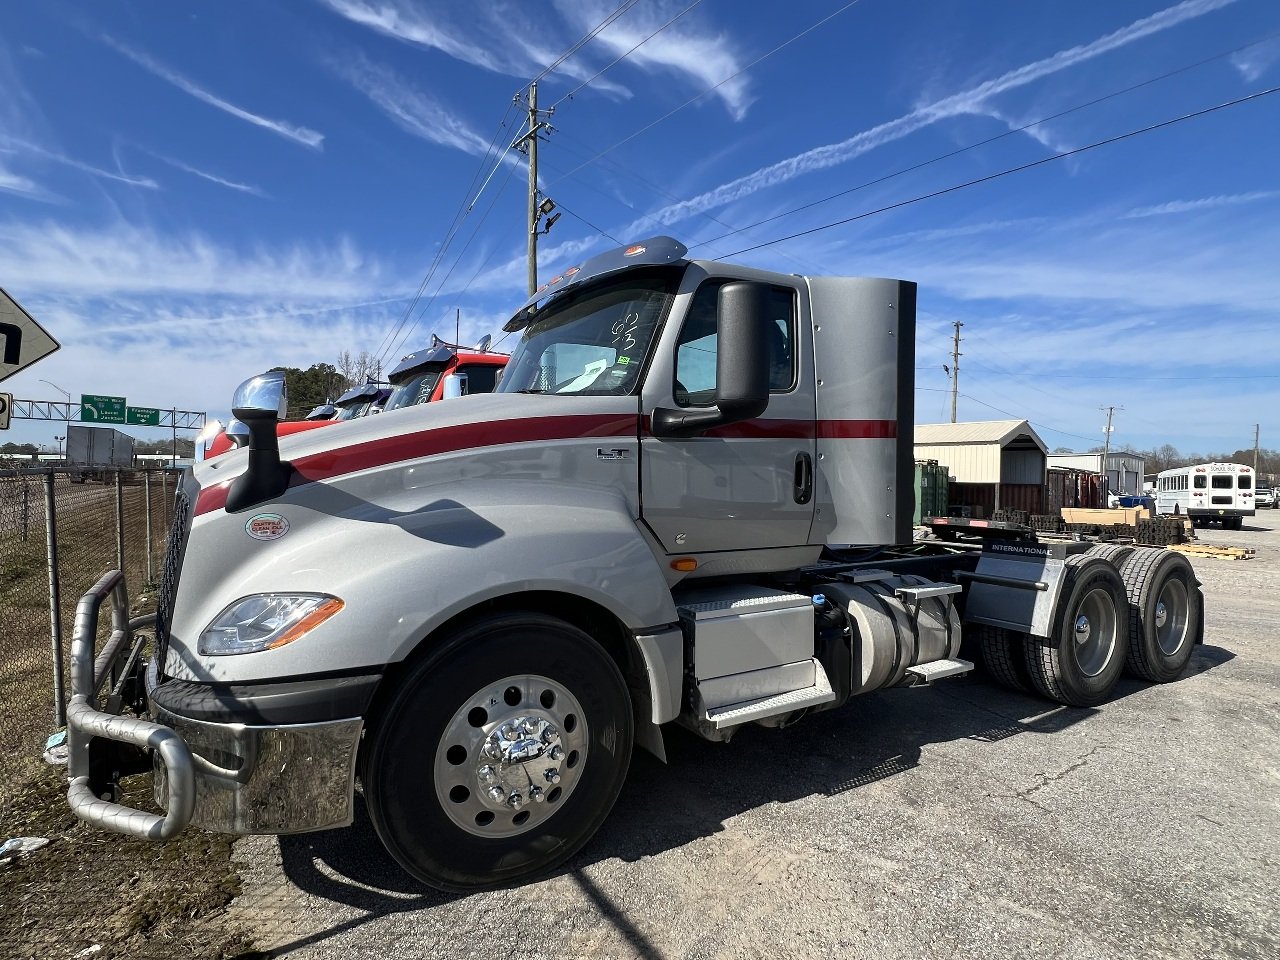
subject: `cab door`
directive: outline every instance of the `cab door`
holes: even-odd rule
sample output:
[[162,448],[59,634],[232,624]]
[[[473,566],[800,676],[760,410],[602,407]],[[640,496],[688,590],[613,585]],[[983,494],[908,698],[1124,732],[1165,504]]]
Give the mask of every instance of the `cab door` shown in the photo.
[[[814,512],[815,396],[807,338],[802,336],[808,322],[804,287],[777,282],[776,277],[765,284],[768,304],[771,367],[769,404],[761,417],[717,427],[691,438],[655,437],[646,425],[641,438],[641,500],[643,520],[668,553],[698,553],[806,545]],[[642,409],[648,413],[658,407],[705,408],[715,403],[717,354],[717,305],[719,288],[732,278],[710,277],[695,265],[689,270],[645,383]]]

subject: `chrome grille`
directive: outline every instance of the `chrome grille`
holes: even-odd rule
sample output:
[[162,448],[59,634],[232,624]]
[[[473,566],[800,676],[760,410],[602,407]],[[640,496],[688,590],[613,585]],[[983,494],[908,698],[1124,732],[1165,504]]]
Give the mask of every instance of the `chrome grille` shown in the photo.
[[171,618],[186,545],[190,530],[191,503],[180,485],[175,496],[173,521],[168,534],[164,564],[161,577],[158,597],[155,642],[156,665],[160,678],[164,677],[164,664],[170,637]]

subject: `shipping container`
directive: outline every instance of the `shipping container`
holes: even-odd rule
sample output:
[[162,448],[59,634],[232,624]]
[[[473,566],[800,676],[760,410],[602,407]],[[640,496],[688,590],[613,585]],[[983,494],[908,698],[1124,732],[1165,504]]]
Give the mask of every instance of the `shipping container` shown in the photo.
[[949,482],[948,467],[939,464],[936,460],[915,462],[915,504],[914,525],[920,525],[924,517],[948,516],[949,494]]
[[1062,508],[1106,508],[1107,488],[1104,479],[1098,473],[1084,469],[1051,467],[1047,471],[1046,513],[1059,514]]
[[[1044,513],[1044,486],[1037,484],[1003,484],[951,483],[949,489],[949,512],[953,515],[966,515],[975,518],[990,518],[996,509],[1007,510],[1021,510],[1031,514]],[[968,508],[967,515],[962,508]]]

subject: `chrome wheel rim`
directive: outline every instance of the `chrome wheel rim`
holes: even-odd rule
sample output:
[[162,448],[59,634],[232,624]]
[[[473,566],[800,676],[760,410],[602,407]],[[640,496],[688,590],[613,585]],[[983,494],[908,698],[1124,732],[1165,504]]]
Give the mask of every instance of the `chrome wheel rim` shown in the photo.
[[548,678],[534,675],[514,675],[494,682],[470,695],[454,713],[437,746],[434,761],[434,781],[438,801],[448,817],[463,831],[483,837],[507,837],[529,832],[552,817],[577,785],[587,757],[588,731],[582,707],[566,687]]
[[1113,597],[1108,590],[1098,587],[1086,594],[1077,606],[1073,630],[1073,655],[1077,666],[1082,674],[1089,677],[1097,676],[1105,669],[1115,652],[1117,632],[1117,619]]
[[1160,649],[1166,656],[1173,656],[1181,649],[1189,634],[1189,611],[1190,607],[1187,588],[1182,580],[1171,577],[1165,581],[1158,596],[1155,614],[1155,636]]

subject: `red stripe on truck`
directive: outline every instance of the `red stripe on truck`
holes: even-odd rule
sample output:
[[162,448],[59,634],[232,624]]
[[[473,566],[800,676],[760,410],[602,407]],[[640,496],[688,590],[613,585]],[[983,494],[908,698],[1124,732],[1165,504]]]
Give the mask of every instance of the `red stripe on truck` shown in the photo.
[[[635,437],[637,428],[636,416],[611,414],[533,418],[471,423],[416,432],[324,451],[290,461],[295,471],[289,486],[297,486],[391,464],[462,450],[517,443],[598,437]],[[201,489],[194,513],[198,515],[225,507],[230,480]]]
[[[637,417],[611,414],[533,418],[471,423],[401,435],[325,451],[291,461],[294,471],[290,486],[297,486],[391,464],[470,449],[553,440],[637,436]],[[709,430],[708,437],[731,439],[894,439],[897,435],[897,422],[892,420],[802,420],[756,419]],[[230,481],[224,481],[201,489],[194,513],[198,515],[225,507]]]

